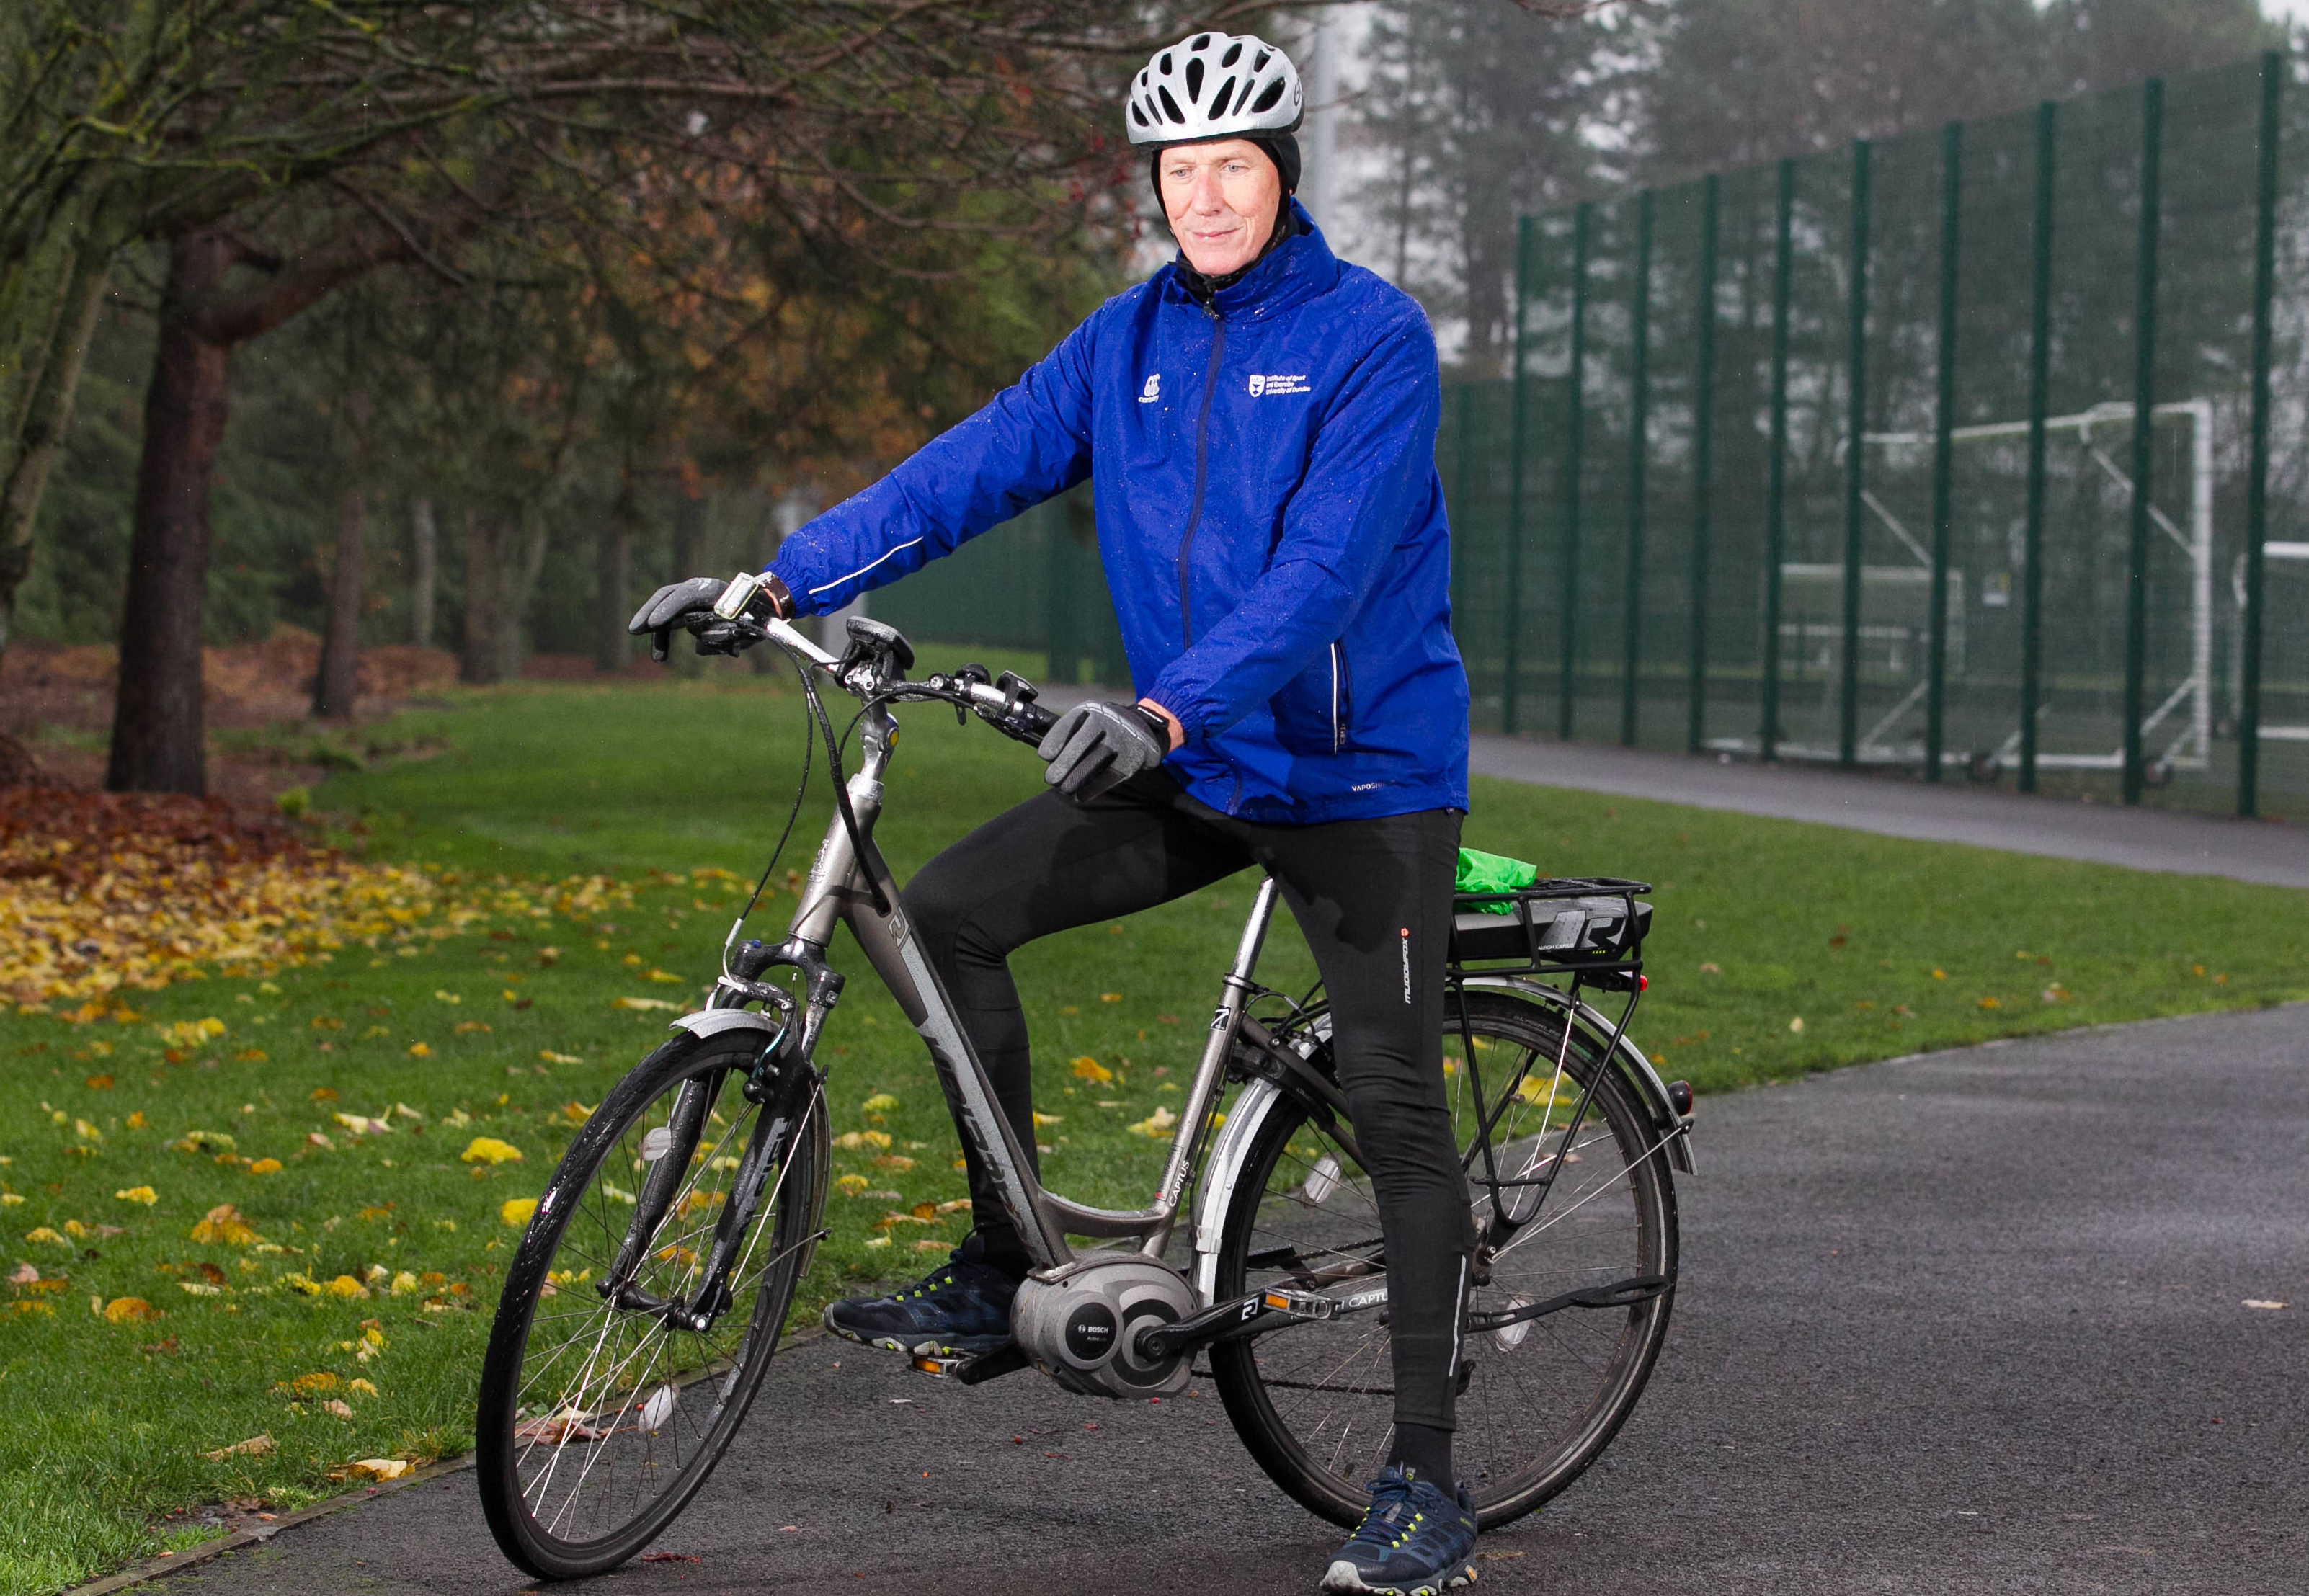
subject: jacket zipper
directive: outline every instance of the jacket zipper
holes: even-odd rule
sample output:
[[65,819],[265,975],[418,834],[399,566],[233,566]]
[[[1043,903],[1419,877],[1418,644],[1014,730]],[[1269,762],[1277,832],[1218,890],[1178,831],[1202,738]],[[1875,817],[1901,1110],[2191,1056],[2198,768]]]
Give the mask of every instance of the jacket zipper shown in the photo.
[[1189,515],[1176,560],[1181,617],[1182,647],[1191,649],[1194,641],[1191,625],[1189,587],[1189,555],[1198,524],[1205,495],[1207,456],[1207,427],[1225,341],[1225,322],[1215,307],[1205,307],[1215,325],[1198,431],[1195,479]]
[[1352,677],[1342,642],[1335,642],[1329,645],[1331,673],[1331,714],[1334,753],[1343,752],[1346,745],[1349,724],[1352,717]]

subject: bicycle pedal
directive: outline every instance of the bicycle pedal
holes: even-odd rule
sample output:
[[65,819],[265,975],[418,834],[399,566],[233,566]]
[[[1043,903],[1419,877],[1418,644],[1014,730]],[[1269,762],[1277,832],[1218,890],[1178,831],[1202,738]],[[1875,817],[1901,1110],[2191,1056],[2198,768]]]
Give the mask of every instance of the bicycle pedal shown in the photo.
[[938,1377],[947,1377],[954,1375],[973,1359],[965,1357],[932,1354],[910,1354],[910,1366],[917,1371]]

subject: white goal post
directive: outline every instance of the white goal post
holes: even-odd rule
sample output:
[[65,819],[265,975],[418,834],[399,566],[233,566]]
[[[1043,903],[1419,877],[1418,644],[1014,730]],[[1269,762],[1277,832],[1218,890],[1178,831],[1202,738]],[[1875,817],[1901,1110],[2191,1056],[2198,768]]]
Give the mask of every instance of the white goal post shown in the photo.
[[[2181,685],[2145,715],[2140,731],[2144,743],[2178,715],[2182,729],[2152,760],[2170,769],[2203,770],[2209,766],[2213,730],[2213,662],[2215,624],[2213,404],[2198,398],[2156,405],[2152,414],[2187,426],[2189,466],[2185,524],[2178,523],[2152,498],[2148,507],[2151,523],[2188,557],[2190,574],[2190,667]],[[2121,428],[2128,441],[2136,410],[2130,402],[2111,401],[2079,413],[2045,418],[2046,435],[2072,435],[2088,460],[2129,497],[2134,481],[2100,438]],[[1862,502],[1907,553],[1912,563],[1862,568],[1862,586],[1902,608],[1898,595],[1928,591],[1932,563],[1927,545],[1901,522],[1875,493],[1863,490]],[[1922,755],[1921,736],[1893,742],[1906,722],[1922,713],[1929,683],[1921,676],[1910,692],[1859,738],[1855,753],[1863,763],[1912,763]],[[1947,574],[1949,661],[1952,674],[1963,669],[1963,572],[1953,565]],[[1957,445],[2026,438],[2031,424],[2024,419],[1953,427],[1950,438]],[[2038,768],[2122,769],[2122,745],[2109,753],[2038,752]],[[1783,582],[1842,585],[1843,565],[1783,565]],[[1927,432],[1864,433],[1863,444],[1891,451],[1930,447],[1934,436]],[[1838,750],[1783,742],[1777,752],[1794,759],[1836,759]],[[2017,727],[1994,753],[2000,763],[2016,758],[2022,738]],[[2309,545],[2266,544],[2269,557],[2288,557],[2296,547],[2309,558]],[[2309,728],[2265,729],[2263,735],[2309,740]],[[1963,764],[1974,759],[1971,750],[1943,750],[1944,764]],[[2048,718],[2054,707],[2049,697],[2037,708],[2040,720]]]

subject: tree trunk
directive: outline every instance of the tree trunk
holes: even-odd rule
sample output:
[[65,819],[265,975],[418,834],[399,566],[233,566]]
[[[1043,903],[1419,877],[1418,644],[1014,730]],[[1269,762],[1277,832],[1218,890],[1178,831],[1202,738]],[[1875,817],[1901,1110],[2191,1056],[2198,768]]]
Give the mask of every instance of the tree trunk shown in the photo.
[[37,514],[48,477],[64,441],[93,325],[103,300],[113,251],[84,241],[75,254],[73,272],[56,298],[45,341],[0,353],[0,363],[22,362],[30,384],[16,394],[13,436],[0,442],[0,660],[11,640],[17,594],[30,567]]
[[504,604],[503,624],[498,634],[501,680],[517,679],[523,654],[523,622],[548,551],[549,524],[540,507],[525,503],[516,520],[506,528],[505,551],[510,568],[500,590]]
[[632,641],[626,630],[634,605],[631,591],[631,561],[638,515],[629,480],[623,483],[596,533],[596,615],[594,629],[594,663],[598,671],[621,674],[630,663]]
[[211,535],[207,511],[211,480],[227,417],[229,345],[201,336],[187,309],[215,294],[233,250],[220,232],[197,232],[173,240],[147,404],[120,642],[118,685],[107,780],[109,789],[205,793],[202,636]]
[[[685,474],[677,492],[672,525],[671,549],[672,570],[670,580],[677,582],[711,574],[703,568],[706,560],[704,500]],[[686,645],[687,638],[679,638],[670,663],[676,674],[685,677],[701,676],[707,661]]]
[[342,505],[332,577],[329,620],[315,685],[314,712],[318,717],[350,720],[354,713],[363,582],[363,551],[366,505],[360,489],[350,489]]
[[433,643],[437,565],[437,527],[430,500],[419,499],[412,507],[411,521],[413,552],[411,604],[411,636],[414,646],[429,649]]
[[502,562],[498,549],[501,540],[498,525],[467,507],[463,515],[464,602],[460,643],[460,679],[470,685],[489,685],[502,679],[501,655],[496,640],[501,610],[499,591]]

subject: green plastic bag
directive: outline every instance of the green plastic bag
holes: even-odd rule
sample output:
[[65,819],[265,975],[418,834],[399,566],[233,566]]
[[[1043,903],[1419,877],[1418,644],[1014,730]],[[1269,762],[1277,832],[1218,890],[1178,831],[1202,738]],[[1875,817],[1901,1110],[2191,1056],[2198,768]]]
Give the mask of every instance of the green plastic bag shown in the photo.
[[[1532,884],[1538,877],[1538,869],[1530,863],[1464,847],[1458,852],[1455,888],[1457,893],[1509,893]],[[1514,912],[1511,904],[1490,903],[1478,906],[1480,912],[1505,915]]]

